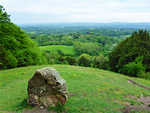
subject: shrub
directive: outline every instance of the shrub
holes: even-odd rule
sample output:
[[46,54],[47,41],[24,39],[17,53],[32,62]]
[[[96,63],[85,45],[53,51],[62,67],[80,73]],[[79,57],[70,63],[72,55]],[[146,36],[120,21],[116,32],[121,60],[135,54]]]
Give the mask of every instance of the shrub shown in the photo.
[[26,48],[28,49],[19,50],[16,55],[18,62],[18,66],[24,66],[33,65],[37,65],[38,63],[38,65],[46,63],[46,59],[42,54],[40,50],[36,48]]
[[97,68],[103,69],[107,70],[108,68],[108,58],[106,57],[103,56],[105,55],[99,55],[96,60],[97,60]]
[[145,72],[147,73],[143,72],[140,74],[139,75],[140,78],[150,79],[150,72]]
[[90,61],[91,57],[91,56],[87,54],[84,53],[80,55],[79,58],[79,66],[83,66],[88,67],[91,65],[91,59]]
[[7,68],[10,68],[8,69],[13,68],[17,67],[17,64],[18,62],[15,56],[13,56],[13,55],[9,50],[7,54],[8,55],[6,59],[8,60],[6,64]]
[[17,64],[18,62],[15,56],[8,50],[6,50],[0,43],[0,69],[8,69],[17,67]]
[[91,59],[91,67],[93,67],[103,69],[108,70],[108,58],[101,54],[102,55],[97,56],[93,56]]
[[122,69],[119,70],[120,73],[133,77],[140,77],[140,76],[144,71],[145,73],[145,68],[142,63],[143,61],[143,56],[139,56],[139,58],[138,56],[134,62],[129,62],[128,64],[124,65]]
[[68,64],[67,60],[64,56],[60,55],[59,58],[59,64]]
[[67,60],[70,65],[75,65],[76,63],[76,59],[73,57],[67,57]]
[[45,54],[48,64],[58,64],[59,62],[59,57],[60,57],[58,53],[59,52],[49,52],[45,53]]
[[84,53],[91,55],[99,55],[99,54],[102,50],[102,45],[101,44],[93,43],[83,43],[75,42],[74,45],[76,53],[77,57],[78,56]]
[[119,70],[120,73],[133,77],[138,77],[139,74],[141,74],[141,72],[145,70],[145,69],[142,64],[138,63],[137,65],[135,62],[131,62],[123,66],[123,68]]

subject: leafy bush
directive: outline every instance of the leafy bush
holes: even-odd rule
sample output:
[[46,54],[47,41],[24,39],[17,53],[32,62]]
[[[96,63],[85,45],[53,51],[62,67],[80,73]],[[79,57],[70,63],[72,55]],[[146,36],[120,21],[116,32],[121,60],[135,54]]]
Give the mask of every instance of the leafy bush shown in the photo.
[[143,72],[140,74],[139,75],[140,78],[150,79],[150,72],[145,72],[147,73]]
[[19,50],[16,55],[18,61],[18,65],[19,67],[22,66],[35,65],[39,65],[45,63],[46,63],[46,58],[43,56],[41,51],[36,48],[29,48],[27,49]]
[[75,42],[74,45],[76,53],[76,55],[80,55],[84,53],[88,54],[92,56],[99,55],[99,54],[102,50],[102,48],[101,44],[95,43],[85,43]]
[[76,59],[73,57],[68,57],[66,58],[69,64],[71,65],[75,65],[76,63]]
[[9,68],[13,68],[17,67],[17,64],[18,62],[15,56],[9,51],[8,50],[8,54],[7,58],[9,59],[6,66]]
[[139,56],[139,58],[138,56],[134,62],[129,62],[128,64],[124,65],[122,69],[119,70],[120,73],[133,77],[140,77],[140,76],[144,71],[145,73],[145,68],[142,63],[143,61],[143,56]]
[[108,68],[108,58],[106,57],[103,56],[105,55],[99,55],[97,58],[97,68],[99,68],[107,70]]
[[59,52],[49,52],[48,50],[46,54],[45,52],[45,54],[48,64],[58,64],[59,62],[59,57],[60,57],[58,53]]
[[135,62],[131,62],[123,66],[123,68],[119,70],[120,73],[131,76],[132,77],[138,77],[139,75],[139,73],[140,75],[143,70],[144,72],[144,68],[145,69],[141,63],[136,64]]
[[15,56],[8,50],[7,51],[1,43],[0,45],[0,69],[3,69],[12,68],[16,67],[18,62]]
[[108,68],[108,58],[101,54],[98,56],[93,56],[91,59],[91,66],[94,67],[107,70]]
[[91,65],[91,59],[90,61],[91,57],[91,56],[87,54],[84,53],[80,55],[79,58],[79,66],[83,66],[88,67]]

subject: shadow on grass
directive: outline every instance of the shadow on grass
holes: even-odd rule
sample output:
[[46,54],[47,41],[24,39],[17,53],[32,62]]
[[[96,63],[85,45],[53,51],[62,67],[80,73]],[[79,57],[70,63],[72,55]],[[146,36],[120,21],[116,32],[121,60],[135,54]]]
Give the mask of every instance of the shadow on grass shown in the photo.
[[33,107],[27,104],[27,99],[24,99],[21,103],[16,106],[16,110],[19,111],[23,110],[24,109],[31,109]]
[[[32,109],[33,107],[27,104],[27,99],[24,99],[23,101],[16,106],[16,111],[22,111],[26,109]],[[57,113],[65,113],[65,109],[64,106],[63,106],[60,104],[59,104],[55,107],[50,107],[49,106],[48,111],[52,111],[53,113],[53,111]]]
[[64,106],[63,106],[59,104],[55,107],[49,107],[48,109],[49,111],[53,111],[59,113],[65,113],[65,109]]

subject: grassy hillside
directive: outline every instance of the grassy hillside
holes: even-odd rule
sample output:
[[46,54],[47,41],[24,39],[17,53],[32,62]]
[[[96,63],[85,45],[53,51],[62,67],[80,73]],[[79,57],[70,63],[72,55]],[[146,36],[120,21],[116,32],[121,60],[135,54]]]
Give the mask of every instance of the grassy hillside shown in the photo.
[[75,51],[73,46],[57,45],[52,45],[50,46],[40,46],[40,49],[44,51],[56,51],[60,50],[64,55],[69,55],[74,56],[75,55]]
[[145,86],[150,87],[150,81],[142,79],[136,78],[132,78],[119,74],[111,72],[98,69],[82,67],[77,66],[61,65],[44,65],[42,66],[32,66],[12,69],[0,71],[0,112],[8,111],[13,112],[21,112],[31,107],[26,104],[27,94],[27,85],[28,81],[33,75],[36,69],[37,69],[50,66],[54,68],[59,71],[60,75],[66,80],[68,87],[68,92],[69,98],[65,106],[59,106],[55,108],[49,108],[52,109],[56,109],[57,113],[65,110],[68,113],[86,113],[91,112],[95,113],[102,112],[110,113],[115,112],[121,112],[126,109],[124,107],[128,105],[129,106],[137,107],[145,104],[143,102],[139,102],[135,99],[140,98],[141,94],[143,96],[149,96],[150,94],[150,90],[145,89],[133,84],[128,82],[128,78],[140,84]]

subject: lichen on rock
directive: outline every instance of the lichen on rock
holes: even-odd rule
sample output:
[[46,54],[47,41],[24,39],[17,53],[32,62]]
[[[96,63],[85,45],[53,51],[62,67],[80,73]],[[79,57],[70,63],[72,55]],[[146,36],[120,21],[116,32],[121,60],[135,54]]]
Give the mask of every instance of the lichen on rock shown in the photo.
[[41,69],[36,70],[36,71],[34,75],[28,82],[28,89],[27,87],[28,92],[28,96],[27,103],[33,106],[44,106],[46,107],[55,106],[59,103],[63,104],[64,106],[67,100],[67,88],[66,81],[62,78],[61,78],[59,73],[53,68],[49,67],[46,67]]

